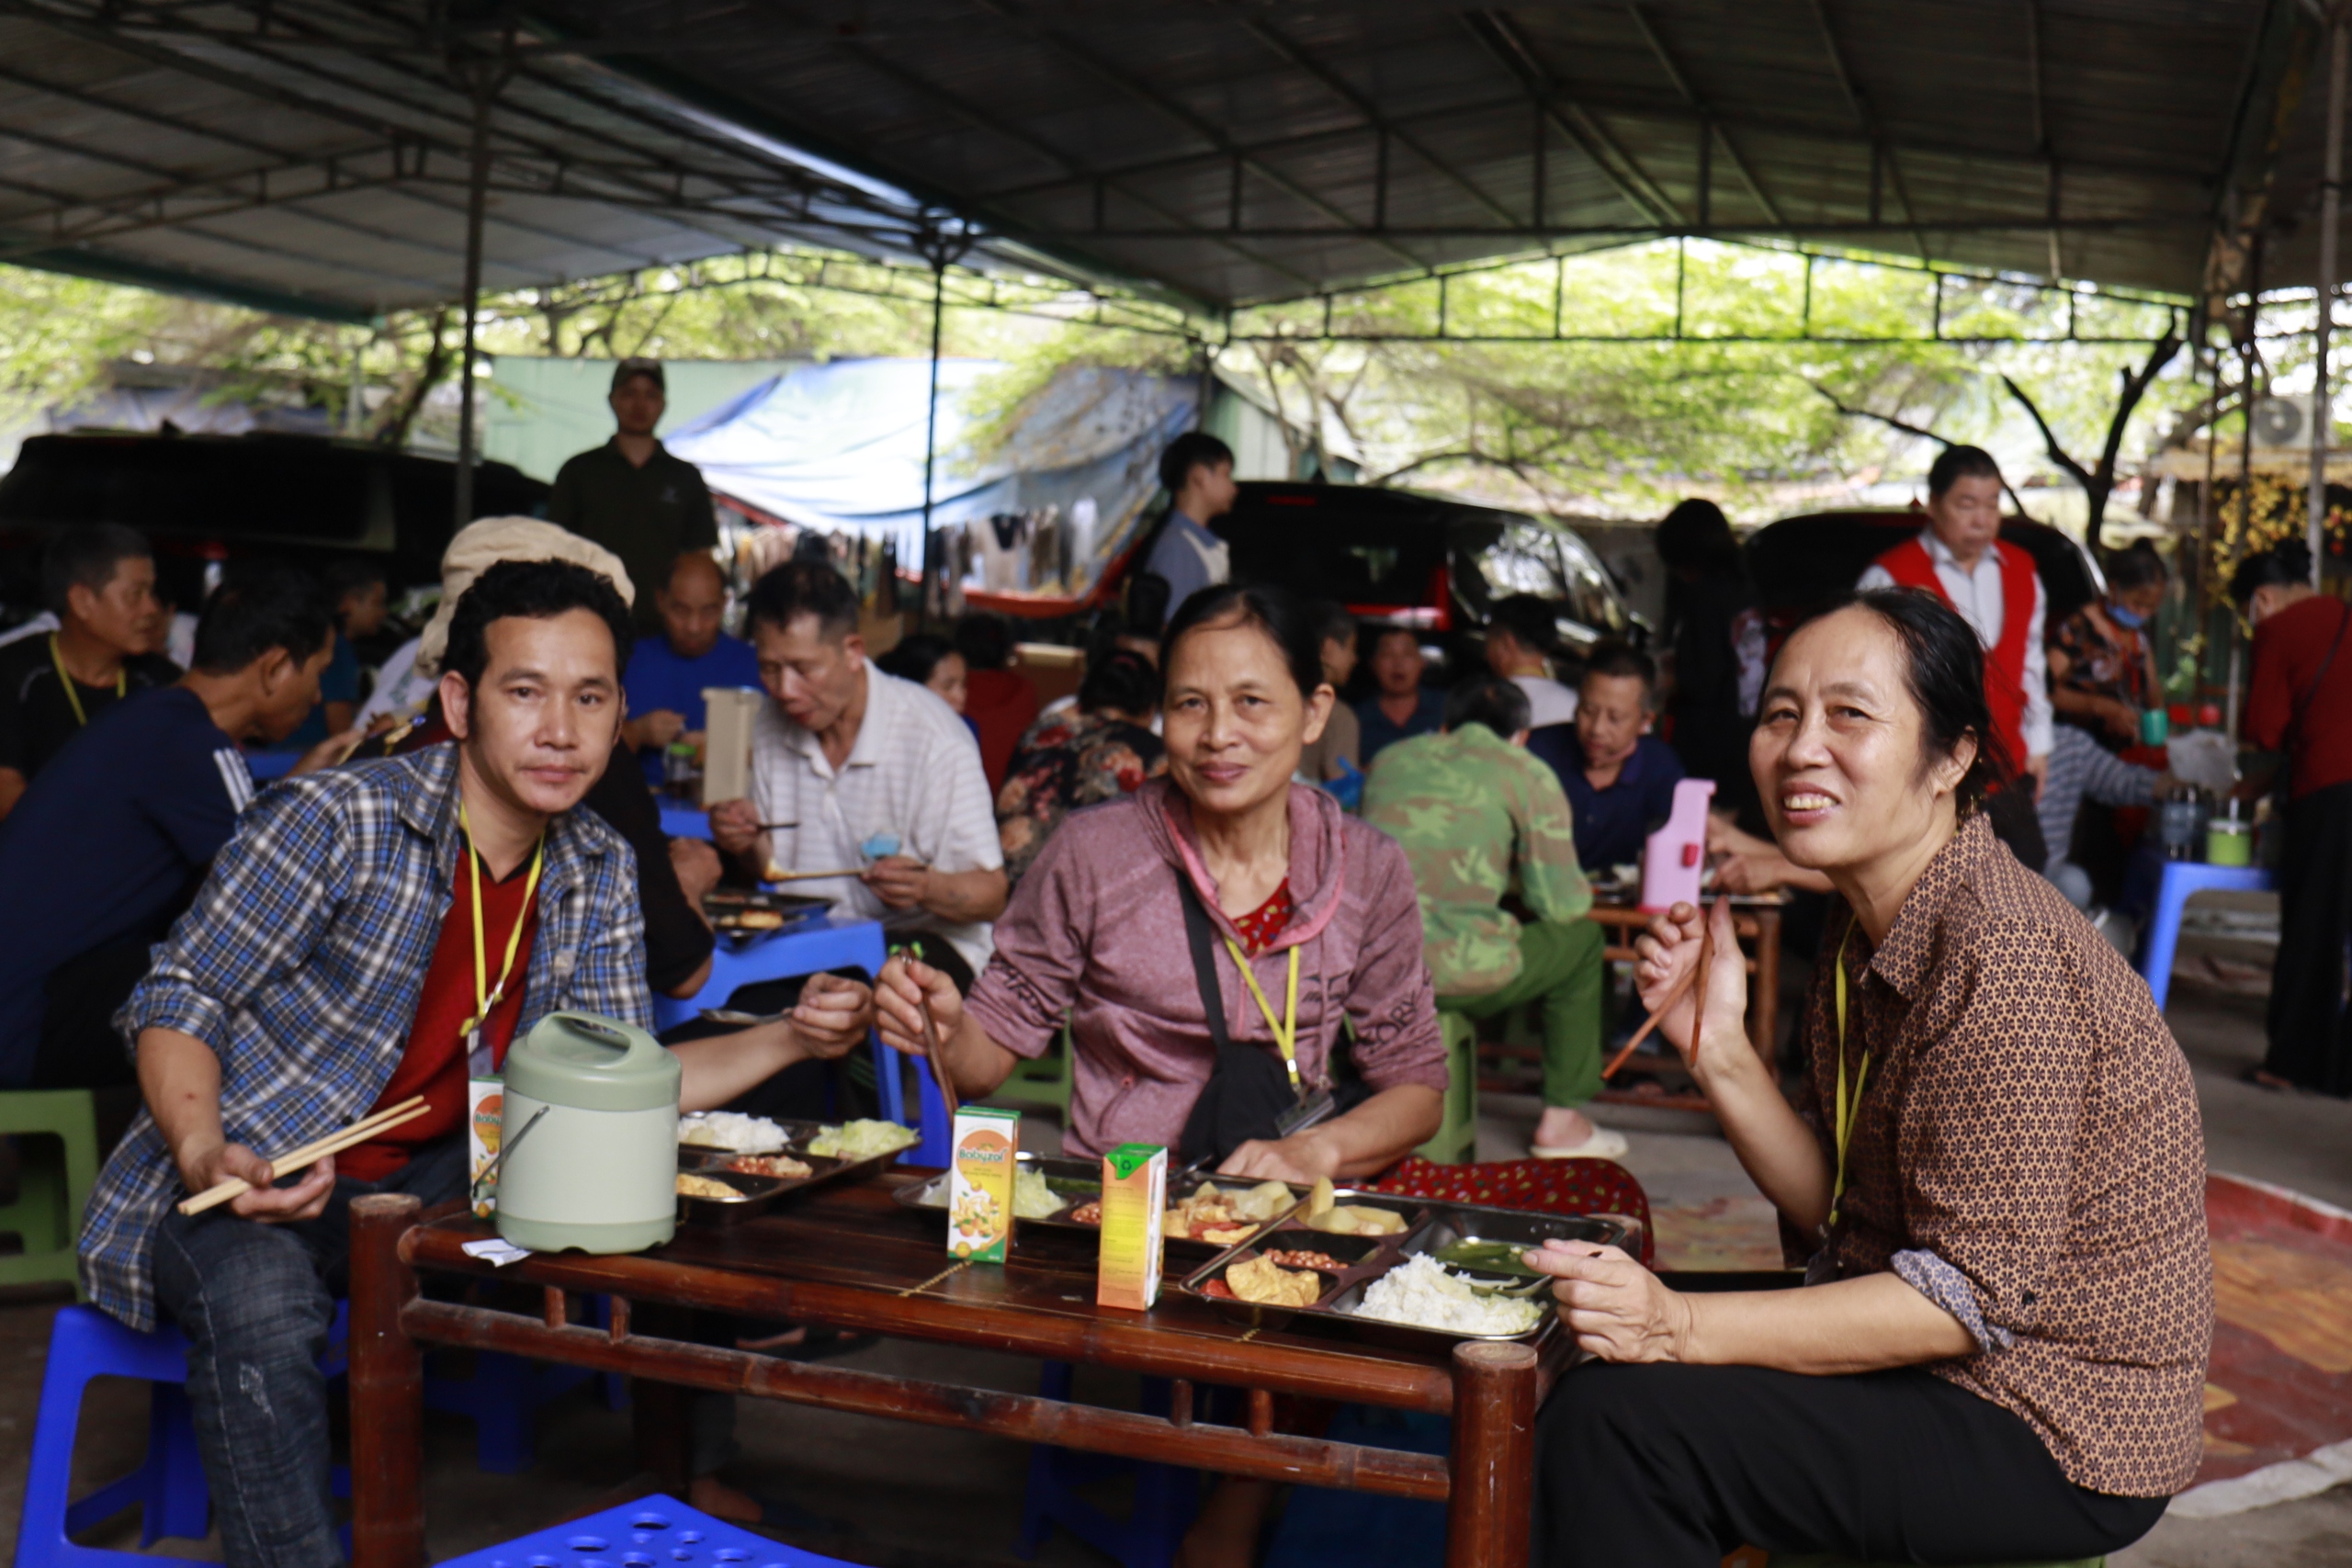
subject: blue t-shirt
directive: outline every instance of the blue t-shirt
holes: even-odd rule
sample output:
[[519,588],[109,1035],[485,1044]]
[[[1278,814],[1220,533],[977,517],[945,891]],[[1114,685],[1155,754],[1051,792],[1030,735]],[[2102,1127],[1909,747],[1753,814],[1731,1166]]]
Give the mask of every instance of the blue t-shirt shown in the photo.
[[1421,687],[1414,713],[1402,727],[1391,721],[1381,708],[1381,700],[1377,694],[1354,705],[1360,728],[1359,765],[1368,771],[1379,750],[1394,742],[1415,736],[1437,733],[1442,726],[1444,694],[1434,688]]
[[[706,728],[707,713],[702,693],[706,688],[760,687],[757,654],[749,643],[721,633],[712,649],[698,658],[688,660],[676,653],[664,636],[647,637],[636,643],[624,681],[629,716],[636,718],[662,708],[682,715],[686,731],[701,731]],[[638,758],[650,784],[659,790],[663,781],[662,754],[649,750]]]
[[20,1087],[30,1078],[51,971],[87,952],[129,940],[160,941],[232,831],[239,812],[254,796],[254,784],[240,750],[193,693],[175,685],[133,694],[97,716],[41,771],[0,827],[0,886],[15,895],[0,900],[0,1087]]
[[321,673],[320,702],[299,728],[281,743],[282,750],[305,750],[329,738],[324,705],[329,703],[358,704],[360,667],[355,648],[340,631],[335,632],[330,660]]
[[1675,786],[1685,775],[1680,760],[1671,747],[1655,736],[1642,735],[1612,785],[1597,791],[1585,777],[1585,755],[1573,723],[1543,727],[1531,731],[1528,749],[1551,765],[1558,775],[1570,802],[1575,840],[1580,863],[1589,873],[1599,874],[1616,864],[1640,863],[1648,834],[1671,817]]

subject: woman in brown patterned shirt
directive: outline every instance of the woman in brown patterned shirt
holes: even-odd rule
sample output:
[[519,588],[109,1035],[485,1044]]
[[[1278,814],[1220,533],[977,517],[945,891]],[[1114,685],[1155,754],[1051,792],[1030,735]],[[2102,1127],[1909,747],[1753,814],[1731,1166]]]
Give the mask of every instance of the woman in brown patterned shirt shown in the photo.
[[[1925,1563],[2074,1559],[2116,1551],[2144,1533],[2197,1469],[2212,1305],[2199,1114],[2188,1067],[2143,984],[2066,901],[1995,840],[1980,806],[2006,760],[1992,756],[1980,650],[1964,621],[1926,594],[1867,592],[1793,633],[1772,670],[1750,762],[1781,851],[1842,894],[1803,1023],[1809,1068],[1794,1107],[1745,1041],[1746,976],[1736,962],[1713,964],[1702,998],[1684,998],[1664,1020],[1747,1169],[1792,1228],[1819,1245],[1803,1291],[1682,1295],[1613,1250],[1554,1243],[1540,1255],[1571,1329],[1596,1360],[1564,1378],[1542,1421],[1538,1560],[1551,1564],[1713,1564],[1735,1546]],[[1679,905],[1642,940],[1641,989],[1654,1006],[1697,961],[1702,915]],[[1715,949],[1735,953],[1728,909],[1716,906]]]

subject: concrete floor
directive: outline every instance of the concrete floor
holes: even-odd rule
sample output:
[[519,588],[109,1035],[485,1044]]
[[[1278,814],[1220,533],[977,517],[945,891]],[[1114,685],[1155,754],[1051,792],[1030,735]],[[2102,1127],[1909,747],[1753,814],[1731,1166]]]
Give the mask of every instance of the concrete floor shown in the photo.
[[[1012,1562],[1028,1455],[1021,1445],[761,1402],[742,1401],[738,1483],[844,1525],[843,1532],[800,1543],[876,1568]],[[2236,1072],[2260,1055],[2262,1004],[2227,962],[2237,944],[2219,943],[2215,984],[2177,983],[2168,1014],[2197,1074],[2212,1168],[2280,1184],[2352,1208],[2352,1104],[2273,1094],[2237,1082]],[[514,1537],[561,1517],[618,1501],[633,1485],[627,1415],[607,1411],[582,1389],[543,1412],[537,1464],[522,1477],[492,1476],[474,1468],[469,1424],[454,1417],[427,1417],[430,1549],[435,1561]],[[2314,1497],[2214,1521],[2165,1520],[2145,1541],[2112,1560],[2118,1568],[2334,1568],[2352,1562],[2352,1485]],[[1633,1146],[1626,1162],[1660,1206],[1755,1195],[1728,1147],[1702,1117],[1614,1109],[1600,1118],[1627,1130]],[[12,1552],[53,1298],[0,1300],[0,1555]],[[1010,1390],[1034,1390],[1037,1365],[1020,1359],[888,1342],[845,1359],[845,1364]],[[107,1382],[93,1391],[76,1467],[91,1481],[129,1467],[143,1430],[143,1393],[134,1385]],[[1537,1108],[1522,1097],[1488,1096],[1480,1129],[1480,1158],[1520,1156]],[[1033,1560],[1047,1568],[1099,1568],[1109,1560],[1059,1534]],[[1080,1393],[1107,1404],[1131,1399],[1133,1390],[1110,1377]],[[218,1541],[159,1543],[173,1555],[218,1558]],[[136,1529],[129,1521],[97,1544],[136,1547]]]

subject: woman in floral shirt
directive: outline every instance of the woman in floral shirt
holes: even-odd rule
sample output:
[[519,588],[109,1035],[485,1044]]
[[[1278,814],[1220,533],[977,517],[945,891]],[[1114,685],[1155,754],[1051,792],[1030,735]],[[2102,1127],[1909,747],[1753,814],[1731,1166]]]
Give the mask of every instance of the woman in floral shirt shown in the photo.
[[2087,730],[2112,751],[2135,743],[2140,736],[2141,713],[2163,700],[2148,630],[2165,592],[2166,571],[2161,558],[2143,541],[2110,558],[2107,566],[2109,592],[2104,603],[2094,600],[2067,618],[2049,637],[2047,649],[2053,706],[2060,720]]
[[1126,794],[1167,769],[1163,743],[1148,728],[1157,706],[1158,673],[1146,659],[1123,649],[1098,660],[1087,672],[1076,710],[1045,714],[1021,737],[997,799],[996,811],[1007,875],[1014,885],[1069,812]]

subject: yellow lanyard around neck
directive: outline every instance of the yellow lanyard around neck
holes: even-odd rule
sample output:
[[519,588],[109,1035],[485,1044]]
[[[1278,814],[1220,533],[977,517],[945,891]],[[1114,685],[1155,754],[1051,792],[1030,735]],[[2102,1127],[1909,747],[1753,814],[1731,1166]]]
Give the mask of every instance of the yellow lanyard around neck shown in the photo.
[[[78,727],[86,727],[86,715],[79,694],[79,683],[67,669],[62,660],[57,635],[51,632],[47,639],[53,664]],[[127,694],[127,670],[119,664],[114,694],[119,701]]]
[[1296,1007],[1298,985],[1299,947],[1294,944],[1288,954],[1285,1018],[1278,1022],[1270,1003],[1255,977],[1250,965],[1238,944],[1229,936],[1225,942],[1267,1022],[1283,1059],[1294,1091],[1301,1089],[1301,1075],[1295,1054]]
[[522,902],[512,928],[500,974],[494,986],[488,981],[484,933],[485,920],[480,857],[475,850],[463,801],[459,804],[459,818],[471,880],[474,973],[478,1011],[460,1032],[461,1036],[472,1036],[500,1000],[514,963],[524,926],[543,869],[545,836],[543,829],[535,851]]
[[1833,1227],[1838,1219],[1838,1204],[1845,1188],[1848,1149],[1860,1111],[1870,1060],[1866,1045],[1856,1070],[1851,1101],[1847,1095],[1847,1061],[1848,978],[1844,957],[1853,927],[1850,923],[1841,940],[1835,962],[1834,995],[1838,1031],[1838,1052],[1836,1087],[1836,1170],[1829,1223]]

